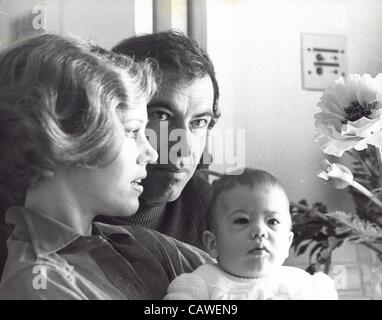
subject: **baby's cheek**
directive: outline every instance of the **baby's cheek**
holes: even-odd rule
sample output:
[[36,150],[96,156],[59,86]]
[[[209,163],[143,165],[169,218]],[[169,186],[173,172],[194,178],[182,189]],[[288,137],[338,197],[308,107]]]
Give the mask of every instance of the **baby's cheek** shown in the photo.
[[273,253],[273,258],[274,262],[280,265],[282,265],[287,257],[289,256],[289,245],[288,240],[283,240],[285,241],[281,241],[275,249]]
[[283,243],[282,256],[283,262],[282,260],[282,264],[287,257],[288,259],[290,247],[289,243],[289,239],[285,239],[285,242]]

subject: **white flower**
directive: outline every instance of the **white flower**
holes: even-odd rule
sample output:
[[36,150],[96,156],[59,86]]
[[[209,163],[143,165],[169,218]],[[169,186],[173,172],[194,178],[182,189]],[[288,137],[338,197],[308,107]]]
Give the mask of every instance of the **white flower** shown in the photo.
[[338,189],[343,189],[349,186],[353,187],[355,189],[367,197],[382,209],[382,202],[377,198],[375,194],[372,193],[362,185],[358,183],[358,182],[354,180],[353,175],[350,169],[345,166],[341,164],[335,163],[330,163],[326,158],[323,162],[323,170],[317,176],[328,181],[334,187]]
[[362,150],[366,148],[368,144],[381,148],[382,146],[382,74],[378,74],[374,79],[368,74],[359,75],[354,74],[349,76],[346,80],[339,78],[332,87],[326,89],[318,105],[323,110],[315,115],[316,139],[321,148],[325,153],[341,157],[344,152],[353,148],[357,150]]
[[353,185],[353,175],[350,169],[345,166],[341,164],[335,163],[331,163],[325,159],[322,164],[324,169],[317,176],[331,183],[332,186],[338,189],[343,189],[349,186],[349,185]]

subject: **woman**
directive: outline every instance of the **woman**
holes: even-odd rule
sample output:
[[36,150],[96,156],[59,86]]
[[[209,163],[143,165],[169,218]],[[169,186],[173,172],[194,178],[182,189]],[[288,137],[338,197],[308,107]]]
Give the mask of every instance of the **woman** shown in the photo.
[[92,222],[96,215],[126,216],[134,214],[138,207],[138,198],[142,191],[141,181],[146,175],[145,165],[158,156],[146,139],[144,130],[147,121],[146,104],[156,87],[152,70],[147,63],[138,65],[130,59],[102,50],[91,53],[91,45],[79,40],[53,35],[42,35],[27,40],[0,53],[0,173],[2,188],[16,199],[20,199],[19,193],[26,193],[23,206],[13,207],[7,211],[6,222],[15,226],[8,243],[8,256],[0,286],[0,298],[43,299],[160,299],[165,295],[168,284],[179,273],[191,271],[208,258],[200,251],[150,230],[139,228],[109,226]]

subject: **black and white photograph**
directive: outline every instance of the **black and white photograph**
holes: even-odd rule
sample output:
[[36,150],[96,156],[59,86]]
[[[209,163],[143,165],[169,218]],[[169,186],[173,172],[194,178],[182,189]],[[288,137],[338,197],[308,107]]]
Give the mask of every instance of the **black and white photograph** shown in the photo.
[[[382,300],[382,0],[0,0],[0,300],[125,300],[164,301],[157,305],[153,302],[138,312],[146,316],[238,315],[241,300]],[[188,300],[190,304],[180,307],[172,300]]]

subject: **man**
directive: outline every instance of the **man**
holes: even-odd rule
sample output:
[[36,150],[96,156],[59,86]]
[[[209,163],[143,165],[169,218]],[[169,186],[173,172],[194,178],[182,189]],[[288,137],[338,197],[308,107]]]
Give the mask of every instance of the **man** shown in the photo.
[[144,191],[140,199],[140,208],[134,216],[126,218],[114,217],[100,217],[98,221],[114,224],[127,224],[144,226],[158,231],[203,249],[202,234],[205,228],[204,214],[208,200],[209,186],[208,182],[194,173],[196,169],[204,151],[208,132],[214,125],[220,115],[218,106],[219,90],[213,65],[207,54],[192,40],[179,32],[169,31],[134,37],[123,41],[112,50],[123,55],[133,56],[138,62],[147,59],[154,59],[159,67],[160,81],[158,92],[147,107],[149,121],[147,126],[148,136],[159,155],[157,163],[148,166],[147,170],[148,176],[142,183],[144,187]]

